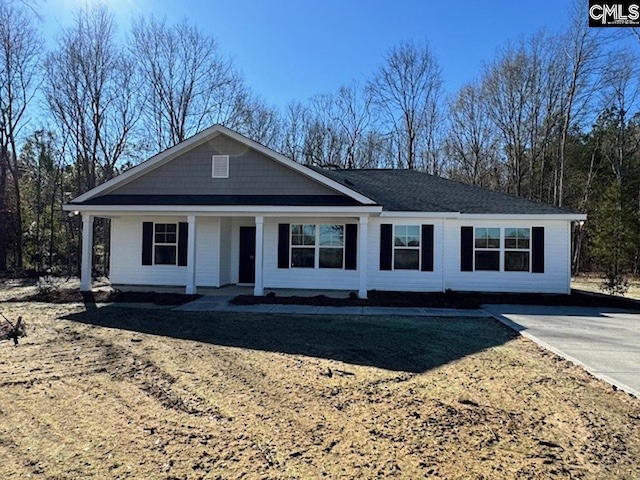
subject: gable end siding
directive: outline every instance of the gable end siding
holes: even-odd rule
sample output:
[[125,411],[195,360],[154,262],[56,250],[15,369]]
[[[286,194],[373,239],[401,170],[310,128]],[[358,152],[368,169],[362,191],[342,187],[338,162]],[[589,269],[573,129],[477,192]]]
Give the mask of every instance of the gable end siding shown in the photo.
[[[180,156],[107,194],[130,195],[147,195],[154,194],[177,195],[341,195],[333,190],[282,165],[264,155],[222,135],[215,138],[184,153]],[[212,178],[212,159],[213,155],[229,155],[229,178]]]

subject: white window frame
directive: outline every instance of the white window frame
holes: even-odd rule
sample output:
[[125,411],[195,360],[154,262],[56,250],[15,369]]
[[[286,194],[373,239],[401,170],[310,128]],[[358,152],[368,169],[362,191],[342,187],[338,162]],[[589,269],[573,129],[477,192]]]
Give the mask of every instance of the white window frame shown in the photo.
[[[345,242],[346,228],[345,224],[323,224],[317,224],[317,240],[316,242],[318,247],[317,256],[317,268],[323,269],[334,270],[344,270],[345,266]],[[342,227],[342,245],[321,245],[320,240],[322,226],[338,227]],[[342,249],[342,262],[340,267],[324,267],[320,266],[320,251],[323,249]]]
[[[532,227],[474,227],[473,248],[473,271],[484,272],[524,273],[531,273],[532,263],[532,258],[531,237]],[[482,248],[476,247],[476,231],[480,229],[498,229],[500,234],[499,237],[499,248]],[[476,251],[483,251],[498,252],[499,256],[499,270],[478,270],[476,267]],[[507,230],[529,230],[529,244],[528,248],[507,248],[506,245],[507,238],[506,236]],[[528,270],[506,270],[506,256],[507,252],[527,252],[529,255]]]
[[[502,242],[503,236],[501,227],[474,227],[473,248],[473,271],[488,272],[503,272],[503,244]],[[498,270],[478,270],[476,267],[476,252],[498,252]],[[497,229],[499,233],[498,240],[498,247],[476,247],[477,231],[480,230],[495,230]]]
[[[290,224],[289,243],[290,250],[289,252],[290,264],[291,268],[310,269],[317,268],[317,264],[318,260],[316,252],[317,249],[318,233],[317,225],[308,223]],[[303,266],[293,265],[293,249],[308,249],[314,251],[314,267],[308,266],[309,267]],[[314,229],[314,245],[294,244],[293,240],[295,234],[295,236],[301,235],[303,239],[305,235],[304,230],[304,226],[312,226]],[[301,226],[301,234],[294,233],[294,226]]]
[[[295,224],[290,224],[289,243],[289,258],[293,259],[293,249],[298,248],[306,248],[314,250],[314,266],[312,267],[294,266],[291,259],[290,262],[290,267],[311,270],[311,269],[334,270],[345,270],[345,246],[346,224],[334,223],[324,223],[320,224],[304,223],[297,223]],[[342,226],[343,238],[342,246],[329,245],[323,246],[320,245],[320,231],[322,226]],[[342,249],[342,263],[341,267],[320,267],[320,250],[324,248],[327,249]],[[314,245],[294,245],[293,242],[294,232],[293,234],[294,226],[301,226],[303,232],[305,226],[314,226]]]
[[[178,223],[172,222],[154,222],[153,227],[153,265],[174,266],[178,265],[178,243],[179,227]],[[165,225],[165,227],[169,225],[174,225],[175,227],[176,242],[156,242],[156,225]],[[171,246],[175,247],[175,263],[156,263],[156,246]],[[166,229],[164,233],[166,241]]]
[[[530,273],[531,271],[532,258],[531,243],[531,227],[504,227],[504,234],[502,238],[501,246],[503,247],[501,254],[503,261],[502,263],[504,272],[513,273]],[[507,264],[506,260],[506,256],[508,252],[515,252],[528,253],[528,270],[507,270],[506,268]],[[507,230],[528,230],[529,233],[528,238],[528,248],[520,248],[518,245],[518,239],[516,239],[516,248],[509,248],[506,246],[507,240],[507,235],[506,237]]]
[[[218,179],[222,179],[229,178],[229,155],[212,155],[212,178]],[[222,170],[223,170],[223,174],[219,173],[220,166],[216,166],[218,162],[224,162]]]
[[[394,224],[392,232],[392,269],[400,271],[420,271],[422,262],[422,248],[421,248],[423,240],[422,237],[422,230],[421,225],[409,224]],[[418,227],[418,236],[419,242],[417,246],[395,246],[396,230],[397,227]],[[404,269],[396,268],[395,264],[396,254],[396,250],[418,250],[418,263],[416,268]],[[408,237],[408,233],[404,236]]]

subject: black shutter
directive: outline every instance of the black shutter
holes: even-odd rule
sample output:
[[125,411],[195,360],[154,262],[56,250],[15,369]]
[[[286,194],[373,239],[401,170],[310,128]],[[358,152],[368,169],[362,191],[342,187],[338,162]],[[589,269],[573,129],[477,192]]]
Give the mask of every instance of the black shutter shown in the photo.
[[392,242],[392,224],[381,224],[380,237],[380,270],[392,270],[392,251],[393,247]]
[[461,271],[473,271],[473,250],[474,240],[473,227],[463,226],[461,229],[461,245],[460,243],[461,251],[461,265],[460,267]]
[[422,225],[422,238],[421,251],[422,255],[421,264],[421,271],[434,271],[434,225]]
[[153,261],[153,222],[143,222],[142,239],[142,265],[152,265]]
[[545,255],[544,227],[532,227],[532,273],[544,273]]
[[290,224],[278,224],[278,268],[290,268],[289,252]]
[[188,235],[188,223],[184,222],[180,222],[178,226],[178,266],[187,266]]
[[356,270],[357,260],[358,224],[346,224],[345,237],[345,270]]

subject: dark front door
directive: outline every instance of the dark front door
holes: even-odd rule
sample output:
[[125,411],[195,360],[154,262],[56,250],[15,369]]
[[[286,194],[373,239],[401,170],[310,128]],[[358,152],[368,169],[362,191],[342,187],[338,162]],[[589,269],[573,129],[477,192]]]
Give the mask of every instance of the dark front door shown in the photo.
[[256,227],[240,227],[239,252],[239,283],[255,283],[255,251]]

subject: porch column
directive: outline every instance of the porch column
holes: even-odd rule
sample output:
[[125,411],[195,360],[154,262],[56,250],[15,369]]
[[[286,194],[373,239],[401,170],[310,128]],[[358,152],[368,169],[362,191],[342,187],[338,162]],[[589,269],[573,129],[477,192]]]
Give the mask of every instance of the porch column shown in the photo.
[[82,218],[83,228],[82,233],[81,272],[80,291],[91,291],[92,277],[92,265],[93,243],[93,230],[94,216],[92,215],[83,213]]
[[187,263],[187,276],[185,292],[187,294],[196,294],[196,219],[195,215],[190,215],[187,217],[188,229]]
[[368,216],[362,216],[359,218],[358,251],[359,286],[358,296],[363,299],[367,299],[367,292],[368,288],[367,283],[367,261],[368,229]]
[[255,253],[255,273],[254,292],[254,296],[260,296],[264,295],[263,278],[263,250],[264,228],[264,217],[260,216],[256,216],[255,219],[256,228]]

